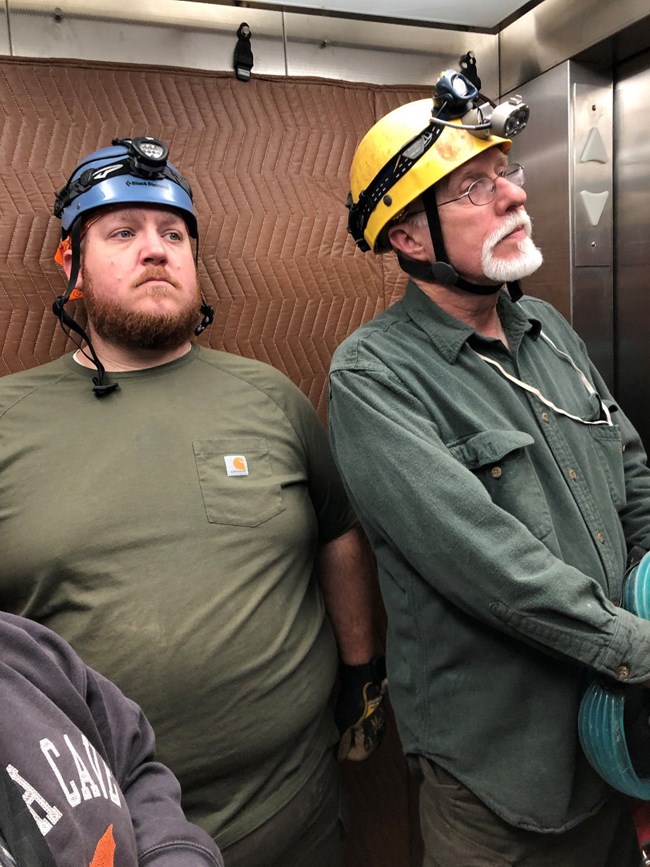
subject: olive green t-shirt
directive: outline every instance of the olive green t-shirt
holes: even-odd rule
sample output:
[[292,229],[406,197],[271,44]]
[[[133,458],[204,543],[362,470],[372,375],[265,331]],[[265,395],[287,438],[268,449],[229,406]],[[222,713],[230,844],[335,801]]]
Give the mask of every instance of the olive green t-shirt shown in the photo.
[[112,679],[144,708],[157,734],[157,757],[172,768],[182,783],[187,816],[204,827],[224,847],[252,831],[295,795],[336,734],[327,706],[337,667],[337,654],[314,571],[318,546],[346,532],[355,521],[331,459],[326,433],[309,401],[284,375],[262,363],[196,346],[182,359],[148,370],[116,374],[120,389],[98,400],[92,392],[91,372],[68,356],[33,370],[0,379],[0,606],[48,625],[69,640],[85,662]]

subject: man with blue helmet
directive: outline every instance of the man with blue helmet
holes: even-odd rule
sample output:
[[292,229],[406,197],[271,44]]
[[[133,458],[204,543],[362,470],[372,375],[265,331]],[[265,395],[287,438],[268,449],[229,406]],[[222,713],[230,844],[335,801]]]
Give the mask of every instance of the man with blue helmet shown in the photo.
[[[159,757],[179,776],[187,816],[217,838],[229,867],[264,865],[331,867],[338,862],[341,840],[337,755],[363,759],[381,737],[384,715],[381,703],[384,675],[371,624],[372,584],[362,539],[332,461],[325,432],[308,400],[283,374],[265,364],[198,346],[191,338],[211,322],[212,312],[200,294],[196,269],[197,221],[189,184],[167,160],[167,147],[155,138],[119,139],[81,161],[56,199],[55,212],[63,226],[57,258],[68,277],[66,291],[53,302],[63,328],[80,339],[76,353],[0,381],[1,547],[0,607],[42,621],[68,639],[89,664],[111,678],[143,707],[156,731]],[[88,323],[83,327],[68,313],[68,300],[83,297]],[[329,699],[338,672],[341,684],[334,722]]]
[[[54,214],[61,219],[62,239],[56,258],[66,271],[69,280],[64,295],[57,297],[52,308],[64,327],[74,330],[86,341],[90,357],[84,356],[97,370],[94,392],[99,397],[117,388],[117,383],[104,385],[104,366],[94,349],[94,343],[65,312],[64,305],[72,297],[85,297],[90,331],[100,340],[122,345],[128,336],[122,333],[125,328],[134,330],[132,349],[159,351],[167,343],[173,354],[187,351],[187,341],[193,332],[199,334],[213,319],[213,310],[201,298],[196,287],[196,273],[187,278],[190,293],[182,309],[182,315],[167,308],[175,294],[159,287],[156,291],[140,273],[139,284],[145,287],[149,304],[140,304],[141,312],[151,307],[151,317],[139,315],[132,309],[126,321],[121,308],[104,305],[92,289],[83,291],[77,286],[81,261],[81,238],[93,223],[92,214],[100,209],[103,216],[108,208],[123,210],[126,206],[158,207],[177,216],[195,243],[195,257],[198,256],[198,228],[190,185],[167,160],[168,150],[163,143],[149,137],[141,137],[134,139],[114,140],[112,146],[93,153],[76,168],[67,184],[56,198]],[[181,288],[172,282],[177,292]]]

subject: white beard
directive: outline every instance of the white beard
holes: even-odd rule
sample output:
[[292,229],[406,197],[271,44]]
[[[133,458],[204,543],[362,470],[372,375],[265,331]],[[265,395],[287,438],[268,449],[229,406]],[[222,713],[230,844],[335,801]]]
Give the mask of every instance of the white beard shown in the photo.
[[[531,274],[539,268],[543,261],[542,253],[534,244],[531,238],[532,228],[530,218],[525,212],[519,211],[508,215],[501,226],[485,239],[483,246],[481,259],[484,276],[498,283],[503,283],[518,280]],[[494,253],[494,249],[500,241],[522,224],[528,236],[517,243],[520,255],[502,260]]]

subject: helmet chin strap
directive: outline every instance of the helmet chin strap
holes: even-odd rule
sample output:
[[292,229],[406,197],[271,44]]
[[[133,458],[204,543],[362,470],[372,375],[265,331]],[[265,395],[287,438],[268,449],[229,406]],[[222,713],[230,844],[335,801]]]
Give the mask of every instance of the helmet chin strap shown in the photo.
[[[400,267],[406,272],[418,279],[447,286],[453,286],[476,295],[490,295],[498,293],[501,289],[501,285],[494,285],[474,284],[460,277],[456,270],[449,262],[440,222],[434,188],[430,187],[421,195],[436,258],[435,263],[427,263],[407,258],[401,253],[397,254]],[[506,284],[512,300],[517,302],[522,296],[522,292],[517,281],[511,281]]]
[[81,252],[81,222],[78,218],[73,224],[70,231],[72,256],[71,263],[71,271],[66,288],[65,293],[56,297],[52,307],[54,314],[58,318],[62,328],[67,335],[72,331],[79,335],[86,343],[97,371],[97,376],[92,378],[93,386],[93,393],[100,398],[119,389],[119,384],[115,382],[105,383],[106,371],[95,351],[89,336],[83,328],[66,312],[64,308],[76,284],[80,268]]

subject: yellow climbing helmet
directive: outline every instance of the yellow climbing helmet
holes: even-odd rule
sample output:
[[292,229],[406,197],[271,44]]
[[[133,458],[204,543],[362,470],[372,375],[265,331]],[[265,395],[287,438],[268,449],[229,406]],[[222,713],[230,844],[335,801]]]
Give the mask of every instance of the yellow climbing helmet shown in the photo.
[[350,191],[347,204],[350,211],[348,229],[361,249],[381,253],[391,250],[385,230],[402,215],[408,205],[425,191],[457,168],[485,150],[497,146],[507,153],[512,140],[492,134],[487,124],[478,132],[467,128],[459,117],[440,122],[434,113],[435,101],[429,98],[407,103],[386,114],[368,131],[358,146],[353,158],[350,174]]

